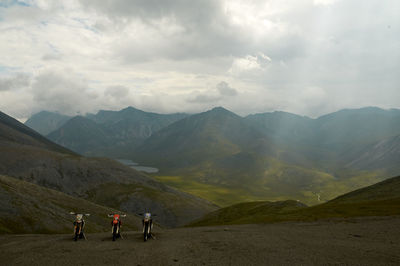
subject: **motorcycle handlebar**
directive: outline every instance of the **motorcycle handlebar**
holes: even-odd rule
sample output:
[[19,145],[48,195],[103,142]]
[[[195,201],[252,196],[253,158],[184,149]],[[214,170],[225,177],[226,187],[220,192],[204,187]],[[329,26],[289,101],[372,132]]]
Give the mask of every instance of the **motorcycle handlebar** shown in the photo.
[[[70,212],[69,214],[74,215],[81,214],[81,213]],[[89,216],[92,214],[86,213],[86,214],[82,214],[82,215]]]
[[[128,215],[124,214],[120,214],[120,217],[125,217]],[[108,214],[108,217],[112,217],[115,215],[113,214]]]

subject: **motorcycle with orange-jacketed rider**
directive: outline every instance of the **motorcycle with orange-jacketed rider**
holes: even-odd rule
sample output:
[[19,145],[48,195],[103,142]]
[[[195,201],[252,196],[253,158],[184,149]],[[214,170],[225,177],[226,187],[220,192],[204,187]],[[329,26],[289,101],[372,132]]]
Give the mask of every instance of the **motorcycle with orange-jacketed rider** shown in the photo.
[[75,215],[75,219],[73,223],[74,227],[74,241],[76,241],[83,238],[86,240],[87,240],[85,235],[84,232],[85,225],[85,221],[83,218],[83,216],[90,216],[90,214],[83,214],[72,212],[70,212],[71,215]]
[[108,217],[113,218],[111,222],[112,230],[112,241],[115,241],[116,239],[121,237],[123,239],[122,235],[121,234],[121,227],[122,223],[121,221],[121,217],[126,217],[126,214],[109,214]]

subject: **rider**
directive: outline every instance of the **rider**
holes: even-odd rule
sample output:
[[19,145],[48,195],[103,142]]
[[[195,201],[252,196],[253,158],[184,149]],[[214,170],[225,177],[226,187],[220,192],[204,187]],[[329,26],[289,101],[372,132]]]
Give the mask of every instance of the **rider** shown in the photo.
[[113,217],[113,221],[112,219],[111,225],[113,226],[117,224],[119,230],[118,231],[120,230],[122,223],[120,219],[120,215],[118,214],[114,214]]
[[142,220],[143,229],[144,231],[144,226],[145,222],[148,222],[149,224],[150,232],[150,236],[151,234],[153,225],[152,222],[151,213],[146,213],[145,212],[144,217]]
[[[83,215],[81,214],[76,214],[76,218],[73,224],[74,224],[74,228],[79,228],[79,238],[82,238],[83,236],[83,231],[85,224],[85,220],[84,222]],[[75,240],[77,240],[76,237]]]

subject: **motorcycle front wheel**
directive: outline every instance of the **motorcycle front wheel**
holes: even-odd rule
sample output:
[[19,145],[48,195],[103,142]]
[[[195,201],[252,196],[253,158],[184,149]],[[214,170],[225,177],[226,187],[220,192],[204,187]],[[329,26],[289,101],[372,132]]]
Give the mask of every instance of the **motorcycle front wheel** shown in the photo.
[[144,241],[147,241],[148,237],[148,223],[145,224],[144,233]]
[[117,226],[115,225],[114,224],[113,229],[112,241],[115,241],[117,237]]

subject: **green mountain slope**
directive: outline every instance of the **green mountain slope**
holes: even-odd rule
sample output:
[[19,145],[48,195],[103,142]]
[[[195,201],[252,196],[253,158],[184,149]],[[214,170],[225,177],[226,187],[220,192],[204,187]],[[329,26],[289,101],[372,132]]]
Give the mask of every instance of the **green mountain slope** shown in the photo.
[[245,117],[246,122],[272,138],[276,141],[284,142],[289,141],[293,144],[294,143],[303,141],[308,143],[310,141],[309,136],[313,135],[314,125],[314,120],[310,118],[289,113],[285,112],[277,111],[270,113],[264,113],[249,115]]
[[232,224],[253,223],[260,222],[258,217],[265,215],[274,216],[278,216],[287,212],[305,208],[307,206],[299,202],[291,200],[286,201],[278,201],[276,202],[262,201],[239,203],[228,207],[222,208],[216,211],[209,213],[199,220],[194,222],[189,225],[192,226],[220,225]]
[[[341,165],[345,165],[352,161],[357,160],[361,153],[366,147],[388,138],[399,135],[400,131],[400,110],[395,109],[385,110],[374,107],[367,107],[359,109],[347,109],[336,112],[313,119],[283,112],[278,112],[250,115],[245,118],[247,122],[272,138],[286,153],[281,155],[281,159],[291,163],[299,164],[306,166],[310,164],[316,167],[334,170],[340,168]],[[381,167],[377,164],[375,169],[386,168]],[[371,168],[365,168],[361,167],[362,170],[371,170]],[[393,174],[392,171],[387,174]]]
[[350,110],[343,110],[327,115],[318,118],[316,121],[317,132],[315,141],[320,147],[330,149],[339,152],[344,152],[364,146],[395,135],[398,135],[400,131],[400,110],[395,109],[385,110],[374,107],[365,108]]
[[[270,137],[255,126],[250,125],[247,120],[222,108],[216,108],[207,112],[185,118],[161,130],[146,140],[136,151],[132,157],[134,161],[154,165],[160,169],[160,173],[154,178],[167,184],[212,201],[222,206],[227,206],[237,202],[257,200],[281,200],[290,199],[299,200],[308,204],[316,204],[357,188],[377,182],[382,180],[378,173],[372,172],[353,171],[348,169],[337,169],[333,171],[320,166],[309,158],[305,158],[297,151],[281,146],[274,136]],[[290,120],[299,118],[290,116]]]
[[346,203],[365,202],[376,201],[397,199],[400,198],[400,176],[391,178],[370,186],[356,190],[346,194],[340,196],[330,201],[329,203]]
[[[98,205],[83,199],[73,197],[58,191],[46,188],[10,177],[0,175],[0,233],[68,233],[72,232],[72,225],[74,218],[69,212],[76,212],[89,213],[90,215],[86,220],[86,232],[100,232],[109,231],[110,220],[107,216],[107,214],[121,211]],[[141,219],[133,214],[128,214],[124,221],[124,230],[137,230],[141,228]]]
[[307,207],[299,202],[294,201],[274,202],[256,202],[242,203],[220,209],[206,215],[201,219],[190,224],[190,226],[201,226],[230,224],[261,223],[287,221],[308,221],[331,218],[341,218],[365,216],[381,216],[400,215],[400,175],[361,189],[356,190],[338,197],[326,203],[311,207]]
[[387,138],[366,147],[360,152],[358,154],[355,159],[348,164],[348,167],[359,169],[367,169],[369,170],[380,169],[391,174],[396,174],[400,172],[400,135],[398,135],[393,137]]
[[252,145],[258,140],[263,141],[263,136],[257,131],[245,124],[242,118],[224,108],[218,107],[207,112],[191,116],[181,120],[157,132],[150,137],[134,152],[134,160],[151,163],[161,167],[165,169],[172,170],[177,168],[193,166],[203,162],[235,154],[239,152],[244,148],[253,149]]

